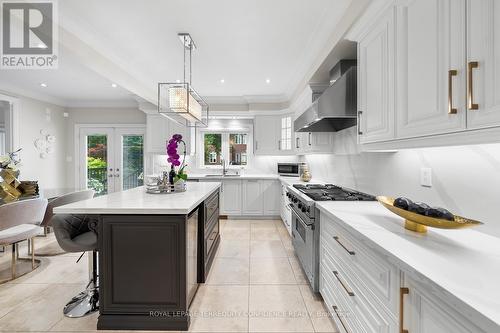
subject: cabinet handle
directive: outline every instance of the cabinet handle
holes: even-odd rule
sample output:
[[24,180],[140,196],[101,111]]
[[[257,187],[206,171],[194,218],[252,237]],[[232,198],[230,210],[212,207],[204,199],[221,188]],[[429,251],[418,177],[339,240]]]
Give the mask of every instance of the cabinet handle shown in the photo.
[[311,145],[311,137],[312,133],[310,131],[308,134],[308,143],[310,147]]
[[409,331],[405,329],[404,328],[404,295],[408,295],[409,293],[409,288],[403,287],[401,287],[400,290],[400,312],[399,316],[400,326],[400,333],[409,333]]
[[278,140],[278,150],[281,150],[281,140]]
[[348,252],[349,255],[355,255],[355,251],[350,250],[341,242],[340,241],[338,236],[333,236],[334,240],[347,252]]
[[449,70],[448,75],[448,114],[457,114],[457,109],[455,108],[453,108],[453,85],[452,78],[457,75],[457,70]]
[[361,130],[361,118],[363,111],[358,111],[358,121],[357,125],[358,131],[358,135],[363,135],[363,132]]
[[258,150],[258,141],[255,141],[255,150]]
[[299,143],[300,138],[298,136],[296,139],[296,149],[299,149],[300,148]]
[[473,69],[477,69],[479,65],[478,62],[473,61],[475,62],[469,62],[468,65],[468,90],[467,94],[468,102],[468,109],[471,110],[477,110],[479,109],[479,105],[475,103],[474,104],[473,85]]
[[344,322],[344,321],[340,315],[338,311],[338,307],[336,306],[332,306],[333,309],[335,313],[341,324],[346,332],[350,332],[349,331],[347,328],[347,326]]
[[333,273],[341,285],[348,295],[352,297],[355,296],[354,292],[340,279],[338,271],[333,271]]

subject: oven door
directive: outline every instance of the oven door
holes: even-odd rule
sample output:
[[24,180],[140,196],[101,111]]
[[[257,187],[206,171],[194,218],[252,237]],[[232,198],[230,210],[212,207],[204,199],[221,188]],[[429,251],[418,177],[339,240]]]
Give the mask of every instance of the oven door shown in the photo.
[[313,244],[314,240],[314,223],[307,223],[300,217],[296,211],[292,208],[291,210],[292,220],[292,242],[295,252],[310,283],[313,284],[314,278],[313,272],[314,272]]

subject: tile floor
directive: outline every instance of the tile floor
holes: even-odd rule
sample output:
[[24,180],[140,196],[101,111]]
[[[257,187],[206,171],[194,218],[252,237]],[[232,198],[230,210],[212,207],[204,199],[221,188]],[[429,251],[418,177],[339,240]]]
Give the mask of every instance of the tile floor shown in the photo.
[[[320,297],[311,292],[293,250],[291,239],[281,221],[265,220],[221,220],[221,242],[212,268],[206,283],[200,286],[190,309],[192,313],[191,331],[207,332],[337,332]],[[97,318],[97,314],[77,319],[65,318],[62,314],[62,309],[65,303],[85,287],[88,277],[86,256],[77,264],[78,254],[67,254],[58,256],[41,258],[42,266],[35,271],[16,280],[0,286],[0,332],[95,332]],[[46,238],[37,238],[37,248],[47,245],[53,246],[54,239],[50,236]],[[11,256],[8,248],[6,253],[0,254],[0,269],[8,265]],[[26,254],[26,246],[21,246],[21,255]]]

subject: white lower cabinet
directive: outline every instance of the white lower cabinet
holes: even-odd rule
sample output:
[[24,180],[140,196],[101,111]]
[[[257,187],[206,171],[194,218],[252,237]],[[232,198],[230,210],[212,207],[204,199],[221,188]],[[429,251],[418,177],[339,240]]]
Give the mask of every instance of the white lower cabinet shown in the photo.
[[468,321],[459,313],[454,309],[453,305],[443,302],[440,297],[433,294],[432,287],[423,282],[419,282],[408,274],[404,274],[404,287],[402,295],[403,299],[403,315],[402,320],[403,328],[411,333],[486,333]]
[[222,182],[222,185],[220,194],[221,198],[220,211],[220,215],[239,216],[280,216],[280,189],[278,180],[256,179],[200,179],[200,182]]
[[221,215],[241,215],[242,213],[241,180],[223,180],[222,184],[221,195]]
[[257,179],[250,180],[242,180],[242,215],[263,215],[264,198],[264,194],[262,188],[262,183]]
[[446,294],[438,291],[427,281],[407,272],[402,268],[397,266],[387,256],[380,253],[365,239],[343,227],[343,222],[321,213],[320,244],[320,292],[339,330],[344,333],[367,332],[381,332],[394,333],[398,332],[419,333],[487,333],[475,325],[466,317],[455,309],[453,304],[446,302]]

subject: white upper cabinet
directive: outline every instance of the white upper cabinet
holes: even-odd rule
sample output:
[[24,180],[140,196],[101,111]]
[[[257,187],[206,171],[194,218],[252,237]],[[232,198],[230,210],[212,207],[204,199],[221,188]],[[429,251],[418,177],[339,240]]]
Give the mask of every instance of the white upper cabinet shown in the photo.
[[468,0],[467,3],[467,68],[469,79],[472,79],[468,87],[467,96],[467,107],[469,111],[467,114],[467,123],[469,128],[480,128],[500,125],[500,2],[497,0]]
[[394,9],[391,8],[382,16],[374,29],[370,29],[359,39],[358,50],[358,124],[359,142],[366,143],[388,140],[394,138],[394,24],[395,14]]
[[283,115],[272,116],[268,115],[255,117],[254,128],[254,149],[256,155],[281,155],[294,154],[294,147],[293,145],[294,141],[292,116],[287,114]]
[[358,107],[360,111],[359,140],[364,149],[390,149],[500,142],[500,32],[500,1],[489,0],[380,0],[373,3],[350,33],[349,38],[358,42]]
[[463,101],[466,79],[465,62],[465,0],[407,0],[398,3],[397,10],[396,43],[397,83],[396,87],[397,97],[397,138],[404,138],[428,135],[441,134],[465,129],[466,111]]
[[191,129],[181,125],[159,114],[148,114],[147,117],[146,142],[146,152],[151,153],[166,154],[166,141],[170,139],[173,134],[180,134],[182,135],[187,147],[187,153],[190,154],[191,142]]

